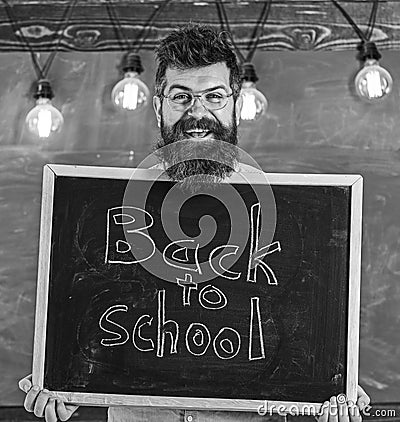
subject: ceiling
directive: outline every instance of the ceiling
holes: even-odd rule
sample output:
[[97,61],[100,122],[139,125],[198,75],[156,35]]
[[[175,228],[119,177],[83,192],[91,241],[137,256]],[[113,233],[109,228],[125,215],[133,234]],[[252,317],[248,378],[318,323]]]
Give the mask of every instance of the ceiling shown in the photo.
[[[141,49],[153,49],[159,39],[173,29],[190,21],[207,23],[217,27],[221,27],[216,1],[206,0],[172,0],[168,1],[110,0],[75,0],[75,5],[71,9],[71,1],[34,0],[8,0],[9,8],[5,4],[6,0],[0,2],[0,52],[28,50],[30,45],[35,51],[45,51],[54,50],[57,44],[60,50],[90,51],[111,51],[140,46]],[[338,9],[328,0],[274,0],[271,6],[267,21],[259,41],[258,48],[265,50],[345,50],[354,49],[359,43],[359,39]],[[234,0],[222,0],[231,31],[238,46],[245,52],[249,45],[266,1],[250,0],[244,1]],[[385,1],[379,0],[376,22],[372,38],[381,49],[398,49],[400,45],[400,0]],[[339,2],[363,31],[367,29],[373,0],[353,0]],[[116,13],[112,22],[107,7]],[[66,16],[70,11],[70,18],[66,26]]]

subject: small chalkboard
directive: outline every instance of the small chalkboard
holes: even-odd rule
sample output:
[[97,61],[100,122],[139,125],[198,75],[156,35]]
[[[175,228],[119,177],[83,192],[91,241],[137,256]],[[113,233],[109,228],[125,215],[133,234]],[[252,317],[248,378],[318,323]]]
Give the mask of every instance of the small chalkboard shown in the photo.
[[211,189],[190,194],[168,179],[163,170],[47,165],[44,169],[33,366],[33,381],[67,402],[90,405],[122,405],[215,410],[255,411],[261,406],[287,410],[295,406],[300,413],[318,412],[322,402],[342,392],[355,401],[358,375],[359,295],[360,284],[362,177],[357,175],[266,174],[259,172],[237,172]]

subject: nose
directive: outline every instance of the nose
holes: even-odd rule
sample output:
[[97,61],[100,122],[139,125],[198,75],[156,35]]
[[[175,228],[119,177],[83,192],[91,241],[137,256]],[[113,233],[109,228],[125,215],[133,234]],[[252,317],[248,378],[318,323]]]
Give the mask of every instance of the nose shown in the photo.
[[200,98],[198,97],[194,97],[194,100],[192,105],[188,110],[188,115],[189,115],[197,119],[199,119],[208,114],[208,110],[204,106]]

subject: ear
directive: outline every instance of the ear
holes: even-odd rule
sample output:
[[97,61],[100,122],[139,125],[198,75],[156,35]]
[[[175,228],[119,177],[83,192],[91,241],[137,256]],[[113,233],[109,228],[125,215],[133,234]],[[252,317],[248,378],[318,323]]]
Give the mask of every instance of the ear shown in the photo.
[[155,113],[158,127],[161,127],[161,120],[162,120],[161,116],[162,110],[161,103],[161,99],[157,96],[153,96],[153,106]]
[[239,93],[239,96],[236,101],[235,106],[236,120],[236,124],[238,125],[240,124],[241,108],[242,110],[243,101],[242,97]]

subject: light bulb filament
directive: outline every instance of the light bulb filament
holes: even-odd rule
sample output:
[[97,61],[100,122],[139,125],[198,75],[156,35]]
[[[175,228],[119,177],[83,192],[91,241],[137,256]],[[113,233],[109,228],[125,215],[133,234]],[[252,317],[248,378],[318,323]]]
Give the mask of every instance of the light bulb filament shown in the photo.
[[134,83],[129,83],[124,86],[123,97],[123,103],[122,105],[124,109],[133,110],[137,109],[138,101],[138,85]]
[[244,120],[251,120],[255,119],[257,112],[257,110],[256,99],[254,95],[250,93],[244,93],[243,96],[243,103],[241,111],[241,118]]
[[379,98],[383,96],[383,93],[381,80],[379,72],[375,70],[376,71],[369,71],[366,75],[366,87],[368,94],[369,98]]
[[38,112],[37,123],[38,133],[40,138],[48,138],[51,132],[52,123],[52,119],[50,110],[44,109],[43,109]]

